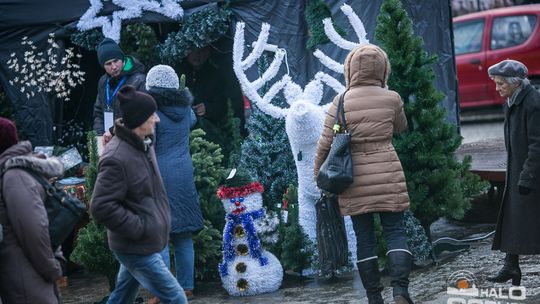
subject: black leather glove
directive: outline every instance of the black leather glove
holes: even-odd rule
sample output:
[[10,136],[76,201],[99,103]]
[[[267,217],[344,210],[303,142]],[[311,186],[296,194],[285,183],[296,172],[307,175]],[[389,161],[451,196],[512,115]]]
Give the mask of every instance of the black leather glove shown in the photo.
[[518,186],[518,188],[519,194],[523,195],[527,195],[531,193],[532,189],[524,186]]

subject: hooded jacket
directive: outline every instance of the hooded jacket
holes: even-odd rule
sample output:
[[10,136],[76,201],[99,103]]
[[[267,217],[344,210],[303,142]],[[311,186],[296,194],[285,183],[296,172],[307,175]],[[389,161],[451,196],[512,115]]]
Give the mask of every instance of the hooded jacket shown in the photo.
[[[347,129],[351,136],[351,142],[350,147],[352,156],[354,181],[344,192],[339,195],[339,204],[342,215],[353,215],[374,212],[397,212],[406,210],[409,206],[409,199],[403,170],[399,159],[392,144],[393,135],[406,129],[407,123],[403,108],[403,104],[398,93],[387,89],[386,84],[390,70],[390,65],[386,54],[377,47],[372,45],[364,45],[356,48],[348,55],[344,63],[346,86],[344,105]],[[333,128],[339,95],[334,98],[325,120],[323,131],[318,143],[315,161],[314,172],[316,177],[323,162],[327,157],[333,138]]]
[[157,113],[160,118],[160,122],[156,127],[156,142],[155,146],[156,156],[167,194],[171,210],[171,233],[196,232],[203,228],[203,220],[198,197],[194,181],[194,170],[189,148],[189,139],[190,129],[196,122],[196,117],[191,108],[193,98],[188,90],[183,90],[151,87],[149,92],[155,99],[158,105]]
[[94,118],[93,128],[97,133],[98,135],[102,135],[109,130],[104,130],[104,120],[103,113],[107,106],[107,80],[109,80],[109,93],[112,97],[110,106],[113,110],[114,121],[122,116],[119,104],[117,101],[117,94],[112,96],[120,81],[124,78],[126,79],[122,85],[132,85],[139,91],[145,91],[145,68],[143,64],[135,58],[130,56],[126,56],[124,69],[118,77],[112,77],[106,73],[98,80],[98,92],[94,106],[93,118]]
[[122,124],[122,120],[118,119],[115,123],[115,135],[105,147],[98,164],[98,173],[91,202],[91,212],[95,220],[107,227],[109,248],[113,251],[122,254],[145,255],[160,252],[167,245],[170,229],[170,208],[157,164],[153,147],[145,145],[144,140]]
[[[0,294],[4,303],[30,304],[37,303],[59,303],[59,298],[55,282],[62,276],[61,266],[51,247],[48,225],[48,217],[44,204],[45,192],[41,184],[22,168],[27,168],[47,178],[57,177],[63,175],[63,165],[57,158],[42,159],[31,154],[32,147],[30,142],[25,141],[11,147],[0,155],[0,172],[4,173],[1,179],[0,214],[0,219],[4,232],[4,240],[0,244]],[[57,251],[56,256],[61,258],[61,253]]]

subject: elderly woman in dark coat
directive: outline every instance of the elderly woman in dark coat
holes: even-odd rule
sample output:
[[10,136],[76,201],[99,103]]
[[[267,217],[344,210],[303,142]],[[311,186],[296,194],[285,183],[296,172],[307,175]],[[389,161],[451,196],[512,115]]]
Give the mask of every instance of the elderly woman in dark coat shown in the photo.
[[193,166],[189,149],[189,137],[190,129],[196,122],[196,117],[191,108],[192,96],[186,88],[179,89],[179,77],[170,66],[162,65],[156,65],[148,72],[146,82],[147,92],[154,97],[158,105],[158,114],[160,118],[160,123],[156,129],[156,156],[168,197],[171,209],[171,241],[174,246],[175,265],[177,280],[184,289],[188,298],[192,297],[192,291],[194,287],[194,253],[192,235],[203,228],[203,221],[197,193],[194,182]]
[[15,125],[7,119],[0,118],[0,172],[4,174],[0,179],[1,183],[0,208],[0,223],[3,228],[4,238],[0,245],[0,303],[35,304],[55,304],[61,302],[56,282],[62,275],[61,265],[59,261],[62,257],[60,250],[55,253],[51,247],[48,225],[48,217],[44,206],[45,192],[43,188],[25,169],[31,170],[48,178],[57,177],[63,174],[63,165],[57,158],[46,159],[32,155],[32,147],[30,142],[26,141],[18,143]]
[[513,285],[519,285],[521,280],[521,271],[519,265],[519,254],[540,254],[540,248],[540,185],[540,93],[532,86],[527,78],[527,68],[523,63],[513,60],[505,60],[490,67],[487,72],[496,84],[496,89],[502,97],[506,97],[504,132],[507,155],[507,162],[506,183],[496,229],[493,245],[493,250],[499,250],[506,253],[505,264],[496,276],[487,279],[494,282],[505,282],[511,279]]

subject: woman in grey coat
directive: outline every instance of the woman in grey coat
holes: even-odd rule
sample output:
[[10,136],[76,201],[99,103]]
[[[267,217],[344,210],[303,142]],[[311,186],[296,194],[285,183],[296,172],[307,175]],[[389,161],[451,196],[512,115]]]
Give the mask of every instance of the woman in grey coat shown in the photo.
[[[194,253],[192,235],[203,228],[203,221],[197,193],[194,182],[193,166],[189,149],[189,139],[190,129],[196,122],[196,117],[191,108],[193,98],[188,90],[184,88],[180,89],[178,76],[170,66],[162,65],[156,65],[147,73],[146,86],[148,93],[152,95],[157,103],[160,122],[156,129],[156,141],[155,150],[158,163],[168,197],[171,209],[171,231],[170,240],[174,247],[175,267],[177,279],[186,292],[188,298],[192,297],[192,291],[194,287]],[[165,255],[165,262],[168,263],[168,255]],[[168,247],[164,252],[168,253]]]
[[60,302],[60,297],[56,282],[63,275],[59,260],[63,260],[61,250],[54,252],[51,246],[48,225],[48,219],[44,204],[44,200],[46,196],[44,189],[26,170],[31,170],[47,178],[57,177],[63,174],[63,165],[57,158],[43,158],[33,155],[31,143],[27,141],[17,143],[17,135],[15,125],[7,119],[0,118],[0,170],[2,174],[0,178],[0,223],[3,228],[4,238],[0,245],[0,303],[32,304],[36,303],[45,304],[55,304]]
[[502,283],[512,279],[512,285],[520,285],[521,279],[521,271],[519,265],[519,255],[540,254],[540,197],[540,93],[532,86],[527,78],[527,68],[523,63],[513,60],[504,60],[490,67],[488,73],[495,83],[497,90],[501,96],[506,98],[504,132],[507,155],[506,183],[500,210],[492,249],[501,251],[506,253],[505,264],[496,276],[488,277],[489,281]]

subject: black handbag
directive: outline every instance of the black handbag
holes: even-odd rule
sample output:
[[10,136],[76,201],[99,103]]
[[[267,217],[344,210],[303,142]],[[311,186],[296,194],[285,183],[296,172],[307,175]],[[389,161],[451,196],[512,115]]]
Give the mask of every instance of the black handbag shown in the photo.
[[344,219],[340,213],[336,195],[321,193],[321,197],[317,201],[315,205],[317,217],[316,233],[320,270],[322,276],[329,276],[333,275],[343,267],[349,265],[349,256],[348,243]]
[[[335,115],[334,134],[330,150],[327,157],[321,166],[317,178],[317,186],[321,189],[336,194],[342,193],[353,181],[353,167],[350,146],[351,137],[346,128],[346,123],[344,107],[344,100],[345,92],[340,97]],[[341,126],[339,121],[340,115],[342,122]]]
[[77,198],[67,193],[62,189],[52,185],[43,177],[30,170],[25,170],[32,176],[43,186],[46,194],[46,198],[44,204],[47,212],[49,223],[49,233],[53,250],[56,250],[70,235],[75,227],[83,217],[86,211],[86,205]]

